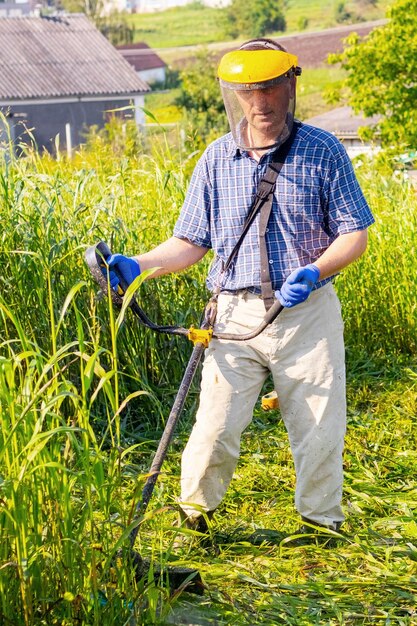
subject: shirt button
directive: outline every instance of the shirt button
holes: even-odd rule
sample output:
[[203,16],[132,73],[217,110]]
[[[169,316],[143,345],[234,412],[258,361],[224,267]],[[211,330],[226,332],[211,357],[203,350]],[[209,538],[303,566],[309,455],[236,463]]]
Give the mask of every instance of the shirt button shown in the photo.
[[266,228],[265,232],[267,232],[265,233],[269,232],[269,228]]
[[269,260],[269,264],[273,264],[273,260]]

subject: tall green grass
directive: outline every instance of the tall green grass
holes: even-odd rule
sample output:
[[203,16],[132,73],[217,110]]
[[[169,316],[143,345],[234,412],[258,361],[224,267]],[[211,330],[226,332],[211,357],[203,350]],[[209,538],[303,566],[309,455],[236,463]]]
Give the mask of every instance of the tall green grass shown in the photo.
[[[132,452],[142,446],[148,450],[153,431],[160,426],[176,384],[172,377],[186,360],[188,345],[182,355],[175,340],[146,333],[135,324],[117,321],[105,298],[99,302],[84,259],[85,248],[103,239],[117,249],[147,246],[158,236],[166,236],[183,197],[183,172],[177,163],[162,171],[158,158],[142,154],[130,161],[122,154],[115,160],[115,146],[103,146],[97,136],[91,154],[81,151],[71,163],[32,152],[17,161],[5,150],[2,154],[0,215],[3,223],[0,267],[2,287],[0,301],[0,398],[1,418],[0,441],[0,573],[1,619],[19,623],[123,623],[146,600],[146,607],[141,609],[144,624],[159,594],[146,593],[134,580],[129,559],[115,570],[113,558],[124,528],[128,528],[151,453],[141,463],[131,462]],[[200,302],[190,286],[194,279],[192,274],[173,291],[163,282],[148,289],[147,310],[153,317],[183,321],[189,316],[198,321]],[[159,387],[163,401],[153,393]]]
[[[135,581],[130,553],[126,548],[137,490],[143,482],[141,468],[133,460],[146,438],[128,442],[123,429],[122,414],[130,399],[145,393],[139,390],[122,400],[119,396],[117,345],[117,330],[121,320],[114,320],[110,327],[112,349],[108,351],[97,344],[94,337],[85,335],[85,321],[74,302],[78,289],[74,289],[61,310],[61,320],[70,306],[74,307],[76,323],[73,342],[52,348],[48,355],[25,333],[19,319],[1,297],[0,304],[3,319],[16,331],[16,337],[2,344],[0,363],[0,396],[1,418],[0,443],[1,492],[0,533],[0,614],[2,623],[25,624],[105,624],[124,623],[134,615],[137,623],[152,623],[152,601],[157,603],[160,592],[144,592],[148,580]],[[96,405],[101,394],[104,398],[100,405],[100,428],[96,428]]]
[[393,174],[390,169],[375,169],[372,164],[358,162],[358,175],[377,222],[369,230],[369,249],[359,261],[348,268],[336,282],[338,292],[344,306],[347,342],[352,351],[358,353],[361,349],[370,354],[415,354],[417,347],[417,304],[415,296],[417,273],[415,266],[417,247],[417,201],[416,190],[401,171]]
[[[197,154],[188,156],[159,141],[151,147],[136,142],[125,150],[114,133],[112,143],[97,135],[70,160],[39,155],[33,150],[17,161],[5,146],[1,153],[0,182],[1,247],[0,254],[0,622],[7,624],[142,624],[183,623],[186,618],[197,623],[242,624],[360,624],[385,623],[412,624],[415,606],[411,590],[416,578],[415,471],[416,457],[416,274],[414,270],[417,213],[415,191],[401,179],[364,161],[357,171],[377,221],[371,229],[368,254],[338,278],[336,284],[344,306],[350,377],[349,393],[350,419],[346,456],[346,492],[350,537],[335,553],[312,547],[291,551],[283,544],[255,547],[247,542],[247,533],[265,525],[287,533],[297,522],[292,505],[294,478],[291,458],[279,414],[256,412],[254,424],[243,437],[242,461],[217,519],[221,548],[218,554],[195,551],[174,556],[172,549],[180,454],[197,397],[193,387],[185,414],[155,492],[154,502],[138,537],[138,550],[156,564],[172,559],[201,567],[211,592],[202,600],[171,596],[149,580],[135,581],[128,552],[115,558],[129,531],[134,506],[191,348],[183,339],[156,335],[140,326],[130,313],[112,310],[106,298],[99,299],[84,259],[85,248],[103,239],[115,250],[129,254],[147,249],[171,234]],[[207,296],[204,286],[207,261],[184,273],[141,285],[137,296],[151,317],[165,323],[196,324]]]

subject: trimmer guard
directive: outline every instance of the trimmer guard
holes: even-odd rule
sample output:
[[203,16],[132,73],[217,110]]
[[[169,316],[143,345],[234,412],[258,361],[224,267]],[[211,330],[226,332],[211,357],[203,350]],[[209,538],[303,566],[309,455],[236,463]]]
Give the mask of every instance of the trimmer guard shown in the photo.
[[108,282],[107,273],[103,275],[103,269],[106,270],[107,266],[105,261],[111,256],[112,252],[106,243],[101,241],[97,244],[88,248],[85,254],[85,259],[93,277],[100,287],[104,294],[110,293],[111,299],[117,306],[121,307],[123,302],[123,297],[110,287]]

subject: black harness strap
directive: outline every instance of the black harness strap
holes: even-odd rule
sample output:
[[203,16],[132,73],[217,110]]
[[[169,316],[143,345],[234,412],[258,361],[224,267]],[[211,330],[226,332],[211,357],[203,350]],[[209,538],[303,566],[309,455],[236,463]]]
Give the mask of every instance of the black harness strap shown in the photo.
[[260,246],[261,268],[261,288],[262,296],[266,310],[269,310],[274,301],[274,294],[270,278],[268,257],[266,245],[265,235],[272,208],[273,200],[273,195],[279,173],[280,173],[300,125],[298,122],[294,122],[290,136],[276,151],[271,162],[259,183],[254,200],[251,207],[238,240],[222,269],[222,275],[227,272],[235,258],[246,235],[259,210],[260,212],[259,237]]

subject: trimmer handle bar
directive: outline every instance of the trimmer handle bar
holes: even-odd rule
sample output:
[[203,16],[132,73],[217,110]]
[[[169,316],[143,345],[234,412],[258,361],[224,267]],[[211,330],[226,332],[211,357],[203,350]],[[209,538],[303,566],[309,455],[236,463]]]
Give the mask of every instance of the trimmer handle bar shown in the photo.
[[[119,280],[118,291],[111,288],[108,281],[108,267],[105,261],[113,254],[108,246],[105,242],[101,242],[96,245],[88,248],[85,255],[85,259],[94,278],[99,285],[103,294],[109,294],[114,304],[120,308],[123,302],[123,298],[129,286],[117,270],[117,266],[111,269],[117,274]],[[134,295],[129,304],[130,308],[143,324],[154,331],[171,334],[187,335],[189,331],[183,327],[175,326],[161,326],[156,324],[147,316],[139,305]]]
[[[109,293],[112,300],[118,307],[122,306],[124,294],[129,286],[117,270],[117,265],[112,269],[117,275],[119,279],[118,291],[117,292],[109,286],[108,278],[106,270],[107,266],[106,261],[112,254],[108,245],[104,241],[97,244],[87,249],[85,256],[86,261],[94,278],[99,285],[103,293]],[[224,340],[245,341],[254,338],[262,332],[279,314],[283,308],[278,299],[266,313],[260,325],[255,329],[249,333],[243,334],[221,333],[213,330],[211,337]],[[130,301],[129,306],[142,323],[149,328],[157,332],[187,336],[190,336],[190,330],[182,327],[173,325],[163,326],[154,323],[145,313],[139,305],[134,295]],[[212,301],[207,305],[212,307]]]

